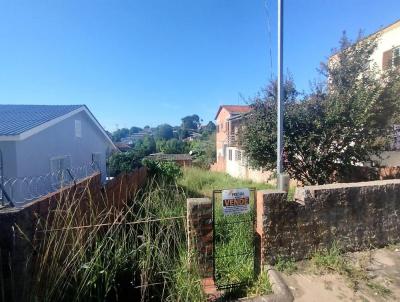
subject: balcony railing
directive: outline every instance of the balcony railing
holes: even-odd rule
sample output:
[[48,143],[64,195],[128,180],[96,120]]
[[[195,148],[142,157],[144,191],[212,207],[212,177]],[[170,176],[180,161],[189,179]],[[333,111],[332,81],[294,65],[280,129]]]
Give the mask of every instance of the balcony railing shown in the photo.
[[230,134],[229,136],[228,134],[228,146],[230,147],[234,147],[238,146],[238,136],[234,134]]

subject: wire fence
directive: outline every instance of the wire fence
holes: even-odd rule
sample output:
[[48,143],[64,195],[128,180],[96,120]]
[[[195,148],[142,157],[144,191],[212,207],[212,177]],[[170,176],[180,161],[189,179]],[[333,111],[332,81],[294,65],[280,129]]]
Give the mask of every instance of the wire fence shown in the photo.
[[73,184],[80,180],[90,176],[99,171],[99,168],[95,162],[91,162],[80,166],[63,169],[43,175],[36,176],[14,177],[9,178],[0,176],[0,205],[5,206],[15,206],[24,204],[42,197],[50,193],[52,193],[62,188]]

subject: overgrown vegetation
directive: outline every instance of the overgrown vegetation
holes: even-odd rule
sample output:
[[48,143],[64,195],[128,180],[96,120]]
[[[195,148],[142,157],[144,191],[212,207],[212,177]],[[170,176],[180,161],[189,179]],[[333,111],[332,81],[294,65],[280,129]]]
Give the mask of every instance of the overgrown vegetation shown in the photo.
[[129,205],[124,205],[123,210],[108,206],[105,211],[95,205],[100,200],[91,200],[90,193],[87,191],[90,204],[88,215],[83,215],[79,206],[80,200],[73,196],[51,212],[47,220],[40,221],[34,239],[30,241],[34,250],[26,264],[32,265],[32,278],[31,287],[25,292],[27,301],[127,301],[135,297],[135,301],[204,301],[202,290],[194,259],[187,252],[185,217],[186,197],[180,188],[174,185],[151,181],[145,189],[138,193]]
[[159,161],[148,159],[143,159],[143,165],[148,168],[149,176],[162,181],[166,183],[176,183],[183,175],[182,169],[178,165],[173,162],[165,161]]
[[272,189],[274,186],[270,184],[260,183],[256,183],[251,181],[238,179],[233,177],[228,174],[220,172],[213,172],[206,170],[194,167],[184,169],[184,173],[183,178],[178,182],[186,191],[188,196],[195,197],[201,197],[203,196],[212,197],[212,191],[217,189],[240,188]]
[[[251,201],[251,211],[242,215],[223,216],[222,209],[221,194],[216,194],[215,209],[215,248],[217,284],[220,286],[231,284],[242,284],[242,286],[226,291],[225,298],[230,298],[257,295],[263,295],[271,292],[271,287],[265,271],[256,278],[254,270],[254,235],[253,231],[254,213],[254,196],[252,192]],[[224,173],[214,172],[203,170],[195,167],[184,169],[184,175],[179,183],[185,190],[190,197],[203,196],[207,196],[211,198],[213,190],[233,188],[270,188],[273,186],[266,184],[260,184],[234,178]]]
[[[321,73],[324,77],[323,81],[316,84],[309,94],[300,95],[296,89],[293,81],[289,78],[285,84],[284,143],[284,165],[291,178],[299,180],[306,184],[321,184],[331,182],[338,178],[347,176],[355,165],[373,160],[373,156],[379,156],[387,146],[393,130],[392,125],[399,120],[400,112],[400,73],[390,70],[380,73],[370,57],[376,48],[377,36],[372,36],[367,39],[358,39],[354,45],[344,35],[335,54],[327,64],[321,64]],[[277,92],[276,81],[272,83],[250,102],[253,109],[246,117],[244,131],[240,134],[241,145],[249,157],[251,166],[272,170],[276,167],[276,98]]]
[[[126,301],[133,297],[141,301],[205,301],[194,255],[188,254],[186,231],[186,208],[187,188],[183,188],[175,182],[181,175],[180,168],[171,163],[153,163],[154,178],[129,203],[117,208],[109,204],[105,208],[106,200],[93,200],[89,190],[83,198],[88,198],[89,207],[80,207],[82,200],[76,196],[70,196],[51,211],[46,219],[39,220],[33,240],[26,237],[33,249],[32,253],[26,261],[27,275],[32,276],[31,282],[27,282],[23,295],[27,301]],[[229,259],[235,263],[220,263],[221,267],[226,269],[223,277],[230,282],[236,280],[245,281],[249,285],[239,292],[230,292],[231,295],[252,295],[269,293],[271,288],[265,273],[254,279],[253,268],[253,255],[239,261],[236,257]],[[221,173],[212,173],[195,168],[186,169],[181,182],[188,181],[188,178],[201,174],[201,184],[197,184],[191,189],[200,189],[197,194],[217,188],[221,185],[240,187],[254,185],[249,182],[240,182]],[[223,232],[220,242],[224,245],[218,250],[223,254],[232,253],[252,247],[252,224],[233,225],[230,235]],[[19,233],[24,237],[24,230],[18,229]]]

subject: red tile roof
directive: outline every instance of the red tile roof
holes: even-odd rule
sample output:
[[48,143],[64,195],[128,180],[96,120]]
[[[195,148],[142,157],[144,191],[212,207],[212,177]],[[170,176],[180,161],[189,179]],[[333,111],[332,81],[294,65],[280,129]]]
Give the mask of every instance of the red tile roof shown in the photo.
[[215,119],[217,118],[219,114],[222,109],[223,108],[224,108],[231,113],[246,113],[250,111],[251,109],[251,107],[247,105],[221,105],[218,110],[217,115],[216,113]]

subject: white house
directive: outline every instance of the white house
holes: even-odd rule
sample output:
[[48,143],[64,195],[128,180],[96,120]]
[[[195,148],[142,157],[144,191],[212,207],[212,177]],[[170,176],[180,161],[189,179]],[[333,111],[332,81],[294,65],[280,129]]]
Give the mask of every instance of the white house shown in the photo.
[[106,158],[109,154],[117,149],[103,128],[85,105],[0,105],[0,184],[3,188],[0,197],[0,204],[5,202],[6,195],[10,198],[12,203],[16,205],[26,203],[59,188],[63,182],[77,180],[89,175],[96,170],[100,171],[102,180],[106,180]]

